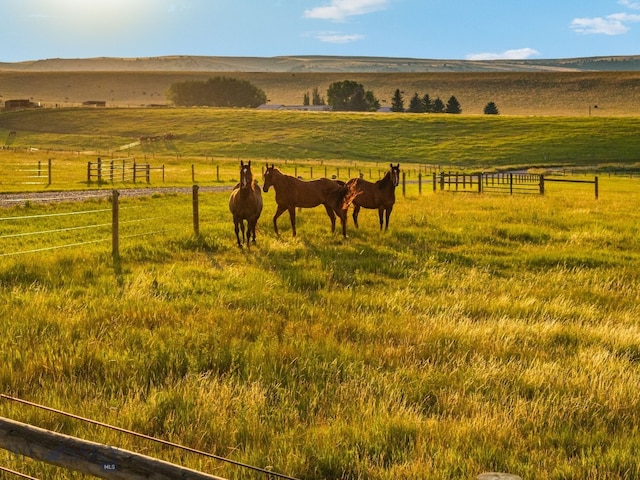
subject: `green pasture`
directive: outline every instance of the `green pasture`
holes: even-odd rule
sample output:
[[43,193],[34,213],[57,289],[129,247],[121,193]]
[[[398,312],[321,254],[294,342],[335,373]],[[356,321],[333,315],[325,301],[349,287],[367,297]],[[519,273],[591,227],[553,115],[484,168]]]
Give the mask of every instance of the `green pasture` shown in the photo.
[[[405,164],[411,163],[456,168],[487,169],[530,166],[569,165],[592,166],[630,164],[638,166],[640,147],[640,117],[519,117],[476,115],[373,114],[207,109],[148,109],[47,109],[0,113],[0,145],[18,150],[35,149],[46,157],[63,162],[71,156],[82,166],[99,156],[106,158],[135,157],[155,164],[176,161],[184,166],[190,164],[189,158],[198,158],[209,164],[242,159],[279,162],[347,163],[385,165],[391,162]],[[146,136],[162,137],[157,140],[125,148]],[[86,175],[75,174],[76,182],[82,182]]]
[[[640,477],[637,454],[640,444],[640,231],[638,179],[602,177],[597,201],[590,185],[550,184],[545,196],[412,191],[398,197],[388,233],[379,232],[375,212],[362,211],[359,231],[349,224],[349,239],[331,231],[323,208],[304,210],[298,215],[298,237],[292,238],[286,215],[280,218],[281,237],[274,236],[271,221],[275,206],[273,191],[266,194],[255,247],[237,249],[225,193],[201,193],[201,236],[193,236],[190,195],[161,195],[121,200],[121,257],[113,261],[108,227],[90,226],[110,223],[109,199],[47,205],[31,202],[0,210],[0,387],[1,392],[304,479],[473,479],[485,471],[511,472],[525,479],[615,479]],[[155,456],[233,479],[266,477],[0,399],[0,415]],[[83,478],[0,451],[0,464],[40,478]],[[20,252],[75,243],[83,245],[30,253]],[[61,230],[18,238],[15,234]],[[58,216],[70,212],[90,212],[82,215]]]

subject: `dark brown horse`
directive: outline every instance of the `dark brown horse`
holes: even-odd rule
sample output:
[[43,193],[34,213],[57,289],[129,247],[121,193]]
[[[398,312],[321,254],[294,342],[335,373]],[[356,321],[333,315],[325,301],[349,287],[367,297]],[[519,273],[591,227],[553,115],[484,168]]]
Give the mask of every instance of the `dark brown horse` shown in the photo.
[[399,185],[400,171],[399,163],[395,166],[390,163],[390,169],[381,180],[374,183],[365,180],[361,178],[355,178],[348,181],[346,185],[354,185],[361,193],[358,197],[353,200],[354,209],[352,214],[355,226],[358,228],[358,215],[361,208],[372,209],[378,209],[380,226],[381,231],[383,227],[383,220],[386,219],[385,230],[388,230],[389,220],[395,201],[395,188]]
[[[259,187],[252,174],[250,160],[246,165],[241,159],[240,164],[240,182],[236,185],[229,198],[229,208],[233,216],[234,225],[238,246],[241,246],[246,241],[247,245],[251,240],[256,243],[256,225],[261,214],[263,206],[262,195]],[[247,220],[247,234],[245,239],[245,230],[244,221]],[[242,242],[239,235],[240,230],[242,233]]]
[[268,192],[269,188],[273,185],[276,195],[277,210],[273,218],[274,230],[278,234],[277,220],[285,211],[289,212],[293,235],[296,236],[296,208],[312,208],[323,204],[331,221],[332,231],[335,232],[336,215],[341,219],[343,237],[347,236],[346,231],[347,209],[358,194],[355,186],[348,187],[344,182],[338,182],[325,178],[309,181],[303,181],[292,176],[286,175],[272,165],[267,167],[263,175],[263,191]]

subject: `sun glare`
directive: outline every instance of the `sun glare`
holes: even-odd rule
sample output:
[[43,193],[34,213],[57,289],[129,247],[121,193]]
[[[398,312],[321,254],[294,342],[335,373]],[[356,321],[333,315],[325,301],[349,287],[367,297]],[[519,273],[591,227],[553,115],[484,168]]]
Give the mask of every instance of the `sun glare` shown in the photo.
[[58,28],[64,28],[69,30],[69,34],[80,31],[85,32],[89,31],[102,32],[106,30],[124,28],[136,23],[143,23],[145,12],[150,13],[154,11],[153,0],[39,0],[31,2],[31,10],[33,15],[50,20],[52,25]]

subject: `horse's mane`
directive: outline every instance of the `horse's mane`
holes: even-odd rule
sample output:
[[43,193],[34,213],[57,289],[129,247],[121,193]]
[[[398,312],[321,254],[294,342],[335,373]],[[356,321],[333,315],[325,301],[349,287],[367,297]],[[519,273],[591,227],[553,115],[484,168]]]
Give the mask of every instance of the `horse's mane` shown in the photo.
[[391,183],[391,170],[388,170],[385,174],[383,178],[375,182],[375,184],[379,189],[383,189],[385,187],[390,183]]

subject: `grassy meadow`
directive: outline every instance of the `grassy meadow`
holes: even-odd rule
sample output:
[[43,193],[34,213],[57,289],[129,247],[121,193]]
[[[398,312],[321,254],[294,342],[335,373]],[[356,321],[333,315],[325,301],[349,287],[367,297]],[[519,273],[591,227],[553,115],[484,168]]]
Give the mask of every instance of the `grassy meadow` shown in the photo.
[[[440,168],[487,170],[539,166],[578,166],[620,168],[638,165],[640,148],[640,117],[531,117],[286,112],[213,109],[44,109],[0,114],[0,144],[4,143],[5,150],[0,150],[0,172],[8,170],[8,175],[1,175],[2,189],[31,187],[12,180],[11,164],[52,160],[54,168],[51,188],[86,187],[86,165],[99,157],[105,159],[128,157],[157,166],[165,163],[167,170],[165,181],[169,183],[192,183],[190,164],[199,172],[209,171],[200,181],[211,181],[212,167],[226,165],[234,169],[240,159],[250,159],[257,163],[272,162],[283,164],[315,165],[322,168],[343,165],[376,169],[390,163],[431,165]],[[170,139],[139,143],[140,137],[172,135]]]
[[[387,234],[378,231],[376,214],[364,210],[359,231],[349,228],[349,240],[331,232],[323,209],[304,210],[299,216],[298,237],[292,239],[287,219],[280,219],[281,238],[274,236],[270,220],[275,207],[272,191],[267,195],[256,246],[237,249],[224,192],[201,197],[201,238],[192,236],[189,195],[162,195],[121,201],[123,222],[146,217],[144,224],[123,225],[120,262],[113,264],[109,241],[47,252],[0,257],[1,333],[0,391],[303,479],[340,478],[471,479],[485,471],[505,471],[536,479],[612,479],[637,477],[640,334],[640,245],[638,241],[638,180],[603,179],[601,199],[595,201],[586,186],[558,185],[544,197],[433,193],[399,197]],[[0,415],[169,459],[230,478],[260,478],[264,476],[170,450],[6,401],[0,401]],[[82,204],[28,205],[2,210],[2,217],[44,215],[94,209],[93,223],[108,222],[109,202],[96,200]],[[51,477],[55,469],[0,452],[0,463],[41,478]],[[44,242],[38,237],[28,240],[3,239],[3,251],[19,251]],[[43,230],[62,225],[56,216],[29,221],[29,228]],[[89,242],[108,237],[108,229],[99,234],[91,230],[75,232],[74,239]],[[16,223],[3,220],[3,235]],[[58,471],[55,478],[82,478]]]
[[[473,479],[483,472],[509,472],[527,479],[605,480],[639,478],[640,384],[640,179],[601,175],[598,201],[590,184],[548,184],[545,196],[436,192],[410,183],[405,197],[399,192],[388,232],[379,232],[376,212],[361,211],[359,231],[349,222],[349,239],[331,231],[323,208],[304,210],[298,215],[298,236],[293,239],[286,214],[279,219],[280,237],[273,234],[274,192],[267,192],[255,247],[237,249],[226,191],[200,194],[200,236],[193,235],[190,195],[164,194],[120,199],[120,259],[111,258],[109,199],[47,204],[29,201],[0,209],[0,392],[303,479]],[[0,151],[0,166],[31,156],[65,164],[50,186],[19,185],[2,177],[1,191],[85,188],[86,161],[144,135],[174,132],[176,140],[133,148],[131,153],[170,165],[169,185],[191,185],[191,163],[206,174],[203,184],[232,184],[239,159],[274,162],[285,168],[370,168],[375,172],[393,160],[409,173],[422,163],[468,169],[558,165],[637,168],[637,118],[494,118],[252,112],[121,109],[117,110],[59,110],[0,114],[0,134],[17,129],[11,148]],[[266,478],[262,474],[163,447],[0,399],[0,415],[169,460],[231,479]],[[0,464],[40,478],[84,478],[0,450]],[[224,164],[222,181],[213,179],[212,168]]]

